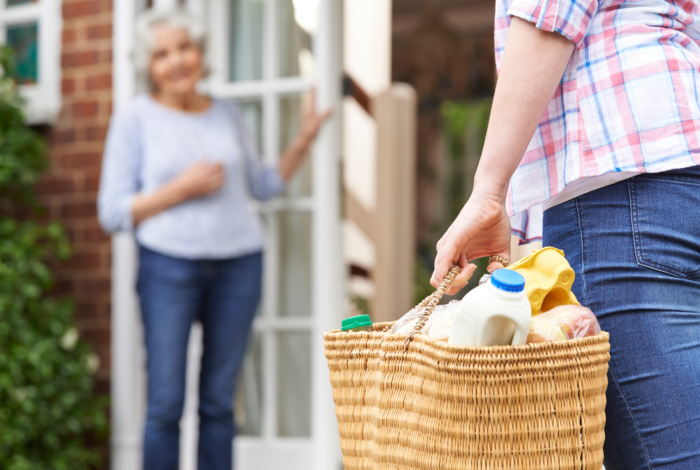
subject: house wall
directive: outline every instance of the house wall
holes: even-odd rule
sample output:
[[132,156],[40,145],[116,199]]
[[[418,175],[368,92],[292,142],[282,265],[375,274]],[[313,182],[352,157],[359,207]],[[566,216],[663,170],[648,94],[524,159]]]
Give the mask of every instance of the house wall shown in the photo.
[[110,279],[111,239],[101,231],[97,220],[96,203],[103,147],[112,107],[112,0],[62,0],[63,25],[61,51],[61,87],[62,103],[59,115],[49,132],[49,147],[50,169],[37,187],[41,203],[47,210],[46,216],[51,220],[59,221],[66,230],[73,248],[73,256],[69,261],[55,266],[55,294],[72,298],[76,307],[75,319],[82,336],[90,342],[101,361],[97,376],[97,393],[109,393],[110,362]]

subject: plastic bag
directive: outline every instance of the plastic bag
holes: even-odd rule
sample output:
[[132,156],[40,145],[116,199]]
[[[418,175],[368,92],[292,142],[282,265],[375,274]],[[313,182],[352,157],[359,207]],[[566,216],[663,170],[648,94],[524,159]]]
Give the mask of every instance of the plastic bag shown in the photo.
[[549,341],[566,340],[576,339],[596,335],[600,333],[600,326],[595,316],[591,310],[585,307],[577,305],[563,305],[555,308],[532,318],[528,336],[527,343],[537,343]]
[[423,330],[423,333],[434,339],[438,340],[447,341],[449,338],[455,313],[460,302],[457,300],[453,300],[446,304],[436,306],[435,310],[428,320]]
[[[422,332],[435,339],[446,341],[449,337],[456,308],[459,303],[459,300],[453,300],[447,304],[436,306],[434,311],[424,326]],[[410,334],[417,322],[424,309],[418,309],[414,308],[402,317],[389,329],[388,333]]]
[[416,324],[422,312],[423,312],[423,308],[419,309],[415,308],[405,314],[398,320],[394,324],[388,331],[389,334],[399,333],[402,334],[408,334],[412,331]]

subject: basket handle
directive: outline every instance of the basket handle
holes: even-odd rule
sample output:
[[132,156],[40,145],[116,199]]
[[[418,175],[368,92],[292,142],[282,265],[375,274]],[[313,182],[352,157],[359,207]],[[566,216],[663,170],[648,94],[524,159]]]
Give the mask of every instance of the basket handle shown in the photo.
[[[424,309],[412,331],[407,338],[405,344],[406,350],[415,335],[421,332],[426,322],[433,312],[438,303],[444,295],[450,285],[461,269],[458,265],[453,265],[437,290],[427,297],[416,306],[416,309]],[[500,256],[491,256],[489,259],[489,264],[493,261],[498,261],[506,267],[511,263],[508,260]]]
[[427,297],[417,305],[416,309],[424,308],[416,324],[406,340],[405,347],[407,348],[415,335],[421,332],[426,322],[445,293],[448,289],[450,285],[461,269],[458,265],[453,265],[447,275],[446,275],[438,289]]

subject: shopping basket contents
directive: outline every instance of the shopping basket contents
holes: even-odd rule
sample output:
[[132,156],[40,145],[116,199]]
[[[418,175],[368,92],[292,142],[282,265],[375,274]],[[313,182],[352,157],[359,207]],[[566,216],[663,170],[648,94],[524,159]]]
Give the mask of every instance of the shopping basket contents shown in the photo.
[[525,280],[521,274],[505,269],[499,269],[494,271],[488,282],[471,290],[460,302],[456,311],[448,343],[455,344],[481,346],[504,345],[518,345],[525,344],[530,326],[531,314],[530,304],[524,292]]
[[459,269],[454,266],[438,290],[422,302],[416,309],[420,313],[411,330],[391,333],[392,323],[373,324],[371,331],[329,331],[324,337],[343,455],[345,470],[408,470],[557,469],[598,470],[602,467],[609,344],[607,333],[564,341],[551,341],[532,344],[482,347],[451,344],[423,334],[433,311]]
[[591,310],[585,307],[576,305],[566,305],[557,307],[545,313],[532,317],[532,319],[527,339],[527,343],[535,343],[548,341],[569,340],[600,334],[600,326],[595,316]]

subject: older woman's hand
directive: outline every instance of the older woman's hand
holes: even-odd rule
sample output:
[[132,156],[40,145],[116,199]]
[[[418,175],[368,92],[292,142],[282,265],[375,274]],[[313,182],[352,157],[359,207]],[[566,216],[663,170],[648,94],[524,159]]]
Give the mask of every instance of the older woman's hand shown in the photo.
[[[453,295],[466,284],[474,272],[476,266],[466,261],[486,256],[498,255],[510,260],[510,223],[504,202],[501,198],[474,192],[454,222],[437,244],[437,255],[435,261],[435,269],[430,283],[437,288],[454,262],[463,268],[451,285],[448,294]],[[489,271],[503,266],[499,263],[493,262],[488,266]]]
[[326,110],[322,112],[316,111],[315,90],[313,90],[309,93],[307,102],[305,104],[302,120],[299,133],[300,137],[307,142],[313,141],[317,135],[322,125],[332,114],[332,110]]
[[318,133],[321,127],[332,114],[332,110],[327,110],[320,112],[316,111],[315,94],[315,90],[311,90],[308,96],[304,109],[302,119],[298,136],[285,150],[281,157],[278,169],[281,175],[285,180],[289,180],[300,166],[304,159],[305,155]]
[[188,199],[207,196],[219,190],[223,185],[225,176],[223,164],[216,162],[211,162],[203,159],[193,164],[187,168],[174,179],[172,183],[181,192],[183,199]]

